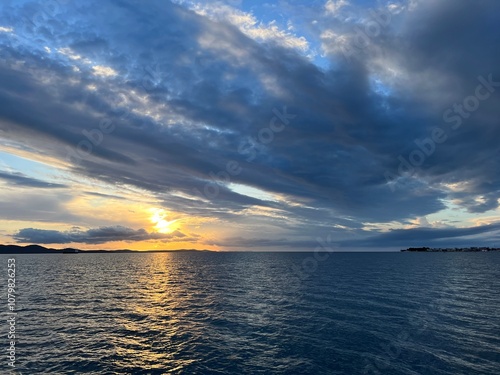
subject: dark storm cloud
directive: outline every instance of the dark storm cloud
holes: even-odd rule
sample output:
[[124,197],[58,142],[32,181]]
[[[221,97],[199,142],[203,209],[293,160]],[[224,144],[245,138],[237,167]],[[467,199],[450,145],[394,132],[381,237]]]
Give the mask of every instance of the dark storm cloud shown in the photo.
[[176,231],[169,234],[153,233],[149,233],[144,229],[137,230],[121,226],[113,226],[109,227],[101,227],[84,231],[77,229],[69,231],[46,230],[30,228],[25,228],[20,230],[12,237],[19,243],[57,244],[72,243],[101,244],[106,242],[119,241],[132,242],[152,240],[182,240],[186,237],[183,233]]
[[[500,91],[496,91],[455,131],[443,119],[443,112],[474,92],[479,74],[500,81],[500,53],[498,48],[500,3],[493,1],[470,2],[458,0],[425,3],[385,29],[381,36],[372,40],[383,51],[382,62],[367,49],[347,63],[342,55],[331,54],[332,69],[321,69],[296,52],[273,43],[258,43],[241,33],[236,27],[222,22],[213,22],[170,2],[150,1],[147,6],[127,1],[66,3],[34,25],[23,22],[43,5],[34,3],[19,6],[13,1],[2,7],[5,18],[25,39],[1,35],[0,79],[4,82],[0,91],[0,122],[5,136],[41,150],[51,150],[52,156],[71,161],[74,172],[115,184],[133,185],[164,196],[166,205],[183,212],[223,218],[235,216],[230,212],[256,205],[281,209],[314,227],[339,222],[339,217],[349,217],[354,228],[365,222],[387,222],[431,214],[445,208],[445,199],[453,199],[471,212],[483,212],[497,207],[500,187],[498,150]],[[325,210],[320,218],[317,211],[248,197],[218,184],[218,193],[208,197],[204,189],[211,181],[210,174],[224,171],[228,161],[237,161],[243,170],[230,181],[274,192]],[[445,129],[449,140],[439,145],[412,177],[391,192],[383,173],[397,173],[400,155],[407,158],[418,139],[425,139],[436,125]],[[269,127],[275,110],[283,111],[284,105],[293,117],[282,131],[275,132],[270,143],[259,141],[259,132]],[[383,66],[391,62],[401,67],[401,79],[388,78]],[[441,185],[468,180],[467,192],[451,192]],[[106,77],[93,74],[92,64],[112,68],[118,75]],[[201,205],[173,194],[194,195],[197,188],[208,203]],[[389,79],[387,92],[374,90],[374,78]],[[93,141],[89,154],[75,153],[79,144]],[[113,123],[110,133],[96,133],[103,120]],[[345,32],[354,31],[357,25],[332,23]],[[56,51],[62,48],[71,48],[73,58]],[[44,44],[53,51],[48,55],[42,50]]]

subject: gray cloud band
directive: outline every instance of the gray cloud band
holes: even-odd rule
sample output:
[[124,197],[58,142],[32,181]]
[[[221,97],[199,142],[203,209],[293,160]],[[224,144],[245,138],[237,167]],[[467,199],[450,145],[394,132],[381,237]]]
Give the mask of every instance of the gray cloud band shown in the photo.
[[459,129],[462,125],[472,114],[480,108],[480,103],[490,98],[492,93],[500,86],[500,81],[495,81],[490,73],[487,78],[480,76],[476,79],[481,83],[475,87],[474,95],[469,95],[463,99],[462,103],[454,103],[452,107],[444,111],[443,116],[444,122],[453,126],[446,128],[436,127],[432,129],[430,136],[422,139],[415,139],[414,142],[417,147],[410,152],[407,158],[401,155],[397,157],[399,164],[396,174],[389,171],[384,171],[384,176],[391,191],[395,191],[398,185],[402,185],[400,177],[412,177],[421,169],[426,159],[432,156],[437,151],[437,146],[446,142],[449,138],[449,129],[453,130]]

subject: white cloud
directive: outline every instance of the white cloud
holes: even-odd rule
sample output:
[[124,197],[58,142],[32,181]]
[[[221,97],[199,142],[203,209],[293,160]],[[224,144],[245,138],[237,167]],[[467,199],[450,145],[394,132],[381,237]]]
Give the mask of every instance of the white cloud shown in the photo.
[[242,11],[226,5],[220,4],[216,5],[212,4],[208,5],[199,3],[191,4],[190,8],[198,14],[209,18],[215,21],[226,21],[237,27],[242,32],[249,37],[258,41],[273,41],[284,47],[298,50],[304,52],[309,51],[309,44],[306,38],[302,36],[297,36],[289,31],[294,30],[290,22],[287,23],[288,31],[281,29],[277,26],[275,20],[267,24],[259,22],[253,14]]
[[322,42],[321,47],[323,52],[326,54],[347,53],[351,48],[352,50],[351,41],[348,35],[342,34],[337,33],[332,30],[325,30],[320,36]]
[[[92,61],[78,54],[70,48],[58,48],[56,51],[65,56],[69,59],[80,63],[87,64],[87,65],[92,64]],[[113,77],[119,74],[115,70],[110,67],[102,65],[93,65],[92,68],[94,76],[109,77]],[[80,72],[82,70],[77,66],[73,66],[73,70],[76,72]],[[51,49],[45,46],[45,50],[50,53]]]
[[335,14],[342,8],[350,4],[347,0],[328,0],[325,5],[325,10],[326,8],[327,13]]
[[405,2],[393,2],[391,1],[387,3],[386,8],[393,14],[399,14],[405,11],[413,11],[420,5],[421,1],[419,0],[409,0]]
[[59,53],[71,60],[81,62],[85,64],[91,64],[92,62],[88,59],[78,54],[70,48],[66,47],[64,48],[58,48],[57,51]]
[[387,9],[393,14],[398,14],[404,11],[405,7],[404,5],[397,3],[390,3],[387,5]]
[[113,69],[109,67],[100,65],[97,65],[92,67],[93,71],[93,74],[97,76],[109,77],[113,77],[117,75],[118,73]]
[[13,28],[9,27],[1,27],[0,25],[0,32],[12,33],[13,32]]
[[67,57],[72,60],[81,60],[82,58],[82,56],[77,54],[70,48],[60,48],[56,50],[61,54]]

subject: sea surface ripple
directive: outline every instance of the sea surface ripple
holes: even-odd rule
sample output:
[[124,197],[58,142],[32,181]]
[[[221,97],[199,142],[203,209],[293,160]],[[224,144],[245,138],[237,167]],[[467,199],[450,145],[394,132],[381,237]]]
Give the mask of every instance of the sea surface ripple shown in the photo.
[[[6,270],[1,274],[2,285],[7,285],[7,258],[16,258],[17,284],[16,374],[368,374],[449,375],[500,374],[500,253],[333,253],[320,262],[303,262],[312,254],[302,253],[234,253],[180,252],[161,253],[2,255],[0,260]],[[7,351],[7,323],[3,323],[0,341]],[[3,355],[0,373],[7,373],[7,355]],[[6,288],[2,288],[2,301],[6,301]],[[8,310],[5,302],[2,314]]]

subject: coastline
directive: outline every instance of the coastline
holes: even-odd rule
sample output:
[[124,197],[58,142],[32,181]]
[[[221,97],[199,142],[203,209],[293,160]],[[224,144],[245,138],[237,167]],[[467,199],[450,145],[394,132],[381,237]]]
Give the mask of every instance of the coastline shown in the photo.
[[416,248],[401,249],[400,252],[493,252],[500,251],[500,248],[484,247],[480,247],[450,248],[439,248],[421,247]]

